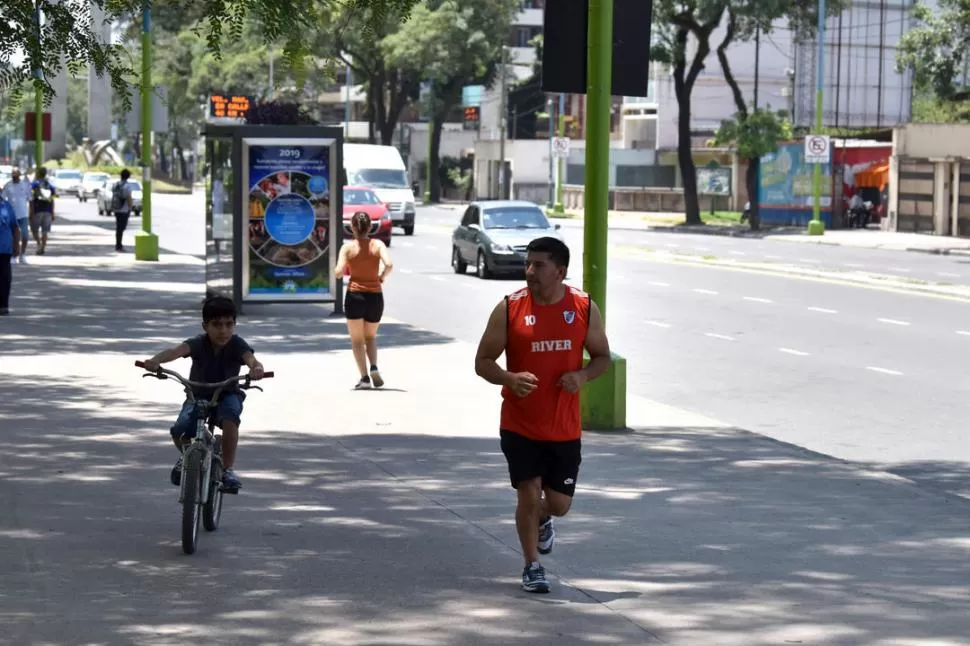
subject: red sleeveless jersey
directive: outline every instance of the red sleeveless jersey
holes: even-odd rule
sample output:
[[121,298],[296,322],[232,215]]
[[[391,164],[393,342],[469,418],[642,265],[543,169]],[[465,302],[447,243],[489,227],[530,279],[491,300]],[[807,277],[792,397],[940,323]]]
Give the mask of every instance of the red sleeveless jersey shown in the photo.
[[582,432],[579,393],[569,393],[557,384],[563,374],[582,369],[584,349],[588,326],[591,299],[586,293],[567,285],[564,297],[556,304],[542,305],[535,303],[528,288],[524,288],[506,297],[508,314],[507,325],[506,368],[513,373],[530,372],[538,378],[538,388],[522,399],[506,387],[502,391],[501,428],[539,441],[567,441],[579,439]]

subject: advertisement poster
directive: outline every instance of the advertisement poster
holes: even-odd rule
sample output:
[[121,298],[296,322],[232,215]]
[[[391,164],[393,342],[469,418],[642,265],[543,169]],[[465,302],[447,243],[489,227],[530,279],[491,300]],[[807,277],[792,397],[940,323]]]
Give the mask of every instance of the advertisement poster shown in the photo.
[[[814,165],[804,162],[804,141],[779,144],[775,152],[764,155],[761,159],[759,177],[759,199],[761,220],[765,223],[796,226],[806,225],[813,217],[814,199]],[[820,216],[827,228],[831,228],[832,198],[832,163],[822,164],[821,212]]]
[[835,165],[842,170],[843,181],[842,190],[843,207],[847,212],[850,199],[857,190],[857,176],[884,166],[888,166],[889,160],[892,155],[892,146],[887,144],[882,146],[860,146],[839,148],[835,150]]
[[265,299],[329,297],[331,290],[331,272],[333,263],[330,250],[331,151],[328,145],[298,145],[249,145],[245,169],[248,173],[248,202],[244,206],[248,224],[247,296]]

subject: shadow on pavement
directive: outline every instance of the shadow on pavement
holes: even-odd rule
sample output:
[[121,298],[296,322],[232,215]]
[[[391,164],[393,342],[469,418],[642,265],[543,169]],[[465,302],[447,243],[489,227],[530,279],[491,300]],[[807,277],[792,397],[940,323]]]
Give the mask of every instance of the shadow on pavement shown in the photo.
[[[45,257],[28,256],[28,266],[14,265],[14,281],[10,317],[0,321],[0,336],[5,354],[27,355],[40,353],[97,351],[145,355],[201,332],[201,305],[204,295],[204,265],[188,256],[164,254],[159,263],[136,263],[131,253],[115,254],[112,240],[90,226],[67,223],[60,224]],[[250,340],[257,352],[295,353],[309,351],[325,352],[348,349],[346,326],[342,318],[333,316],[333,305],[254,305],[247,305],[247,314],[240,317],[239,334]],[[402,323],[388,322],[381,327],[381,344],[388,348],[446,342],[442,337]]]
[[166,482],[175,453],[163,429],[172,407],[106,393],[78,382],[14,378],[17,400],[0,400],[6,448],[0,457],[0,560],[3,564],[0,629],[16,643],[176,644],[191,641],[239,645],[276,643],[460,645],[645,644],[660,639],[675,644],[888,643],[959,643],[970,631],[968,504],[927,494],[903,482],[835,461],[821,460],[771,440],[736,431],[661,427],[620,434],[587,434],[575,509],[558,524],[560,540],[545,565],[557,578],[553,595],[532,598],[516,590],[521,564],[512,521],[513,498],[497,439],[382,434],[333,436],[288,432],[285,414],[275,428],[244,428],[239,461],[243,492],[227,500],[221,529],[202,535],[199,553],[189,558],[179,552],[177,491]]

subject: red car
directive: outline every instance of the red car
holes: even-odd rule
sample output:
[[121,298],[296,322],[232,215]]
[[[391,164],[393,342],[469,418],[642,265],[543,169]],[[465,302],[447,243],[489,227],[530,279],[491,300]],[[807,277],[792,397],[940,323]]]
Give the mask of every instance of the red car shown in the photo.
[[390,247],[392,236],[392,222],[388,205],[382,202],[371,189],[364,187],[348,186],[343,189],[343,225],[345,238],[352,237],[351,225],[350,221],[354,213],[361,211],[366,212],[371,218],[370,237],[380,240]]

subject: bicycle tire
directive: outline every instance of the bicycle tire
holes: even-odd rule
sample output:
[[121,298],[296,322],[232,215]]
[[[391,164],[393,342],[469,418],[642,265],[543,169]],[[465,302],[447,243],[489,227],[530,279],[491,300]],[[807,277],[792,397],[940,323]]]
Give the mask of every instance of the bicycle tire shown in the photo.
[[182,543],[183,553],[192,554],[196,551],[200,524],[202,515],[201,510],[202,454],[197,450],[190,450],[185,455],[183,462],[182,478],[184,483],[184,492],[182,506]]
[[223,505],[223,493],[221,484],[223,473],[221,461],[222,449],[222,437],[215,437],[214,453],[211,465],[208,500],[204,506],[202,515],[203,525],[207,531],[214,531],[218,529]]

